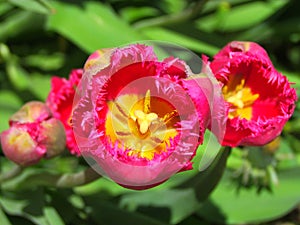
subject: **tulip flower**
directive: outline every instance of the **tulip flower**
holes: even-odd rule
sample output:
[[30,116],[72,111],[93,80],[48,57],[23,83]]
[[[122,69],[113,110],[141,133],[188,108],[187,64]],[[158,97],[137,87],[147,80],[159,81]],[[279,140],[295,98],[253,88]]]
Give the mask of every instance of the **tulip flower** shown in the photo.
[[46,102],[48,106],[51,110],[55,118],[59,119],[63,123],[66,133],[67,143],[67,147],[71,153],[71,154],[80,155],[80,152],[77,146],[74,136],[72,126],[72,113],[73,101],[75,94],[76,88],[81,78],[82,74],[82,69],[75,69],[70,72],[69,79],[67,79],[54,76],[51,81],[51,89]]
[[43,158],[51,158],[61,153],[65,147],[65,135],[62,123],[58,120],[52,117],[50,109],[42,102],[33,101],[25,104],[19,111],[12,115],[9,122],[10,128],[1,133],[1,143],[3,152],[7,158],[22,166],[27,166],[35,164]]
[[227,103],[228,117],[223,145],[234,147],[240,145],[263,145],[275,139],[281,132],[287,120],[291,117],[295,107],[296,95],[295,89],[292,88],[286,77],[277,71],[274,67],[266,52],[262,47],[255,43],[249,42],[237,42],[236,41],[228,44],[216,55],[210,65],[213,72],[216,77],[222,85],[222,91],[224,99]]
[[[200,87],[188,81],[192,74],[190,69],[185,62],[172,57],[159,61],[152,48],[144,45],[135,44],[127,47],[101,50],[92,54],[86,62],[82,79],[77,90],[76,104],[72,118],[75,135],[81,153],[96,170],[123,186],[134,189],[146,189],[163,182],[177,172],[191,168],[191,161],[199,144],[202,144],[207,122],[208,103],[203,92],[199,91]],[[193,95],[189,93],[198,93]]]

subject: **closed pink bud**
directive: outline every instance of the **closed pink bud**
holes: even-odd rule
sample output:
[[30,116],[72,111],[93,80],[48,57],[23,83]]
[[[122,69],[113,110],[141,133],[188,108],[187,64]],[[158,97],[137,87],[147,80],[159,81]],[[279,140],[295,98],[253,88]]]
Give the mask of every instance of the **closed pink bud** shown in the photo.
[[40,143],[45,146],[47,150],[46,154],[46,158],[50,158],[55,156],[59,154],[65,149],[66,141],[66,136],[64,128],[62,123],[60,120],[53,118],[50,119],[42,122],[41,125],[41,129],[40,133],[41,137]]
[[23,125],[16,125],[1,133],[1,143],[3,151],[7,158],[16,163],[23,166],[28,166],[36,163],[43,157],[46,152],[46,148],[39,146],[37,142],[34,138],[28,131],[28,127]]
[[26,103],[23,107],[10,118],[10,128],[7,130],[1,133],[1,143],[3,151],[7,158],[22,166],[28,166],[37,163],[41,158],[45,157],[49,158],[58,155],[65,149],[66,137],[63,125],[58,119],[54,119],[49,108],[44,103],[35,101]]

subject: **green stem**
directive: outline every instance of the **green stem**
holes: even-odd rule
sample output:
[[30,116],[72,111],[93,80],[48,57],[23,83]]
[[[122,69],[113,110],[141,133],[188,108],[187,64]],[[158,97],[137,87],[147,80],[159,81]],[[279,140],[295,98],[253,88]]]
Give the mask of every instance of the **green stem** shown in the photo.
[[54,180],[56,181],[54,186],[60,188],[69,188],[84,185],[94,181],[98,179],[102,176],[96,172],[93,168],[89,168],[85,170],[77,173],[71,174],[66,174],[58,177]]
[[0,174],[0,184],[4,182],[12,179],[22,173],[22,172],[24,168],[25,167],[22,167],[18,165],[15,166],[10,170],[2,174]]
[[47,171],[36,173],[28,174],[27,176],[23,176],[21,179],[16,182],[10,182],[3,184],[2,189],[7,190],[18,190],[31,189],[38,186],[43,186],[59,188],[70,188],[79,186],[87,184],[92,182],[102,177],[95,170],[89,167],[85,170],[76,173],[68,174],[56,175],[58,174],[53,174]]
[[172,24],[174,24],[189,20],[195,18],[202,11],[203,7],[209,0],[204,0],[200,1],[200,0],[194,5],[194,4],[190,7],[186,9],[181,12],[174,14],[166,15],[159,17],[149,19],[140,21],[133,24],[133,27],[139,29],[147,27],[160,26]]

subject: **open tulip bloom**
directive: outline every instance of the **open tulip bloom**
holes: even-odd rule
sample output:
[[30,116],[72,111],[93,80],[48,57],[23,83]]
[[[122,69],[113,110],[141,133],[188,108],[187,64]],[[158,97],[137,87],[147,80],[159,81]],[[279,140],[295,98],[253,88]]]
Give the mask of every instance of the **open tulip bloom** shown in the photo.
[[194,156],[199,145],[203,144],[203,136],[207,127],[211,122],[210,103],[208,97],[214,93],[211,86],[207,85],[210,81],[205,75],[192,79],[192,72],[185,62],[176,58],[172,57],[159,61],[152,48],[144,45],[137,44],[126,47],[97,51],[89,57],[85,65],[82,79],[77,89],[77,96],[75,96],[72,122],[77,143],[82,155],[88,160],[93,167],[102,174],[106,175],[121,185],[135,189],[143,189],[151,187],[163,182],[177,172],[191,168],[191,161]]
[[295,107],[296,95],[295,89],[293,89],[285,76],[284,76],[275,69],[265,50],[257,44],[252,42],[242,42],[234,41],[227,45],[214,56],[214,60],[211,63],[211,68],[214,74],[221,84],[224,98],[227,103],[228,117],[225,135],[222,145],[234,147],[240,145],[264,145],[276,138],[281,132],[285,123],[291,117]]

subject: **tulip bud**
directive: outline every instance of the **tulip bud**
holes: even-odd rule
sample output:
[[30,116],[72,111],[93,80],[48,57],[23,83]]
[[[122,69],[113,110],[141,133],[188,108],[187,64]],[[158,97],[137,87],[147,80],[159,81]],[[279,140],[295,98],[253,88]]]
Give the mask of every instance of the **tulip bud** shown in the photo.
[[43,157],[46,152],[46,148],[39,146],[32,136],[27,130],[27,126],[18,125],[10,127],[7,131],[2,132],[1,137],[1,143],[3,151],[7,158],[16,163],[22,166],[28,166],[36,163]]
[[10,118],[10,128],[1,134],[1,143],[3,151],[7,158],[22,166],[27,166],[35,164],[44,157],[49,158],[58,155],[64,150],[66,142],[66,137],[63,125],[58,119],[53,118],[50,110],[44,103],[35,101],[26,103],[23,107]]
[[66,141],[66,136],[64,128],[62,122],[61,123],[58,119],[52,118],[50,119],[42,122],[41,125],[41,135],[44,139],[40,142],[45,146],[47,150],[46,154],[46,158],[50,158],[55,156],[59,154],[65,149]]
[[17,112],[10,117],[10,125],[12,125],[14,123],[25,123],[40,122],[51,117],[53,115],[52,114],[49,108],[43,102],[35,101],[31,101],[22,106]]

